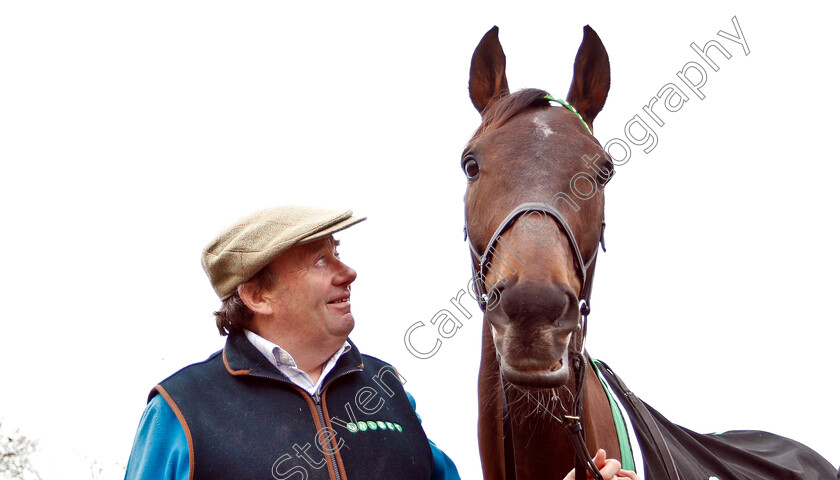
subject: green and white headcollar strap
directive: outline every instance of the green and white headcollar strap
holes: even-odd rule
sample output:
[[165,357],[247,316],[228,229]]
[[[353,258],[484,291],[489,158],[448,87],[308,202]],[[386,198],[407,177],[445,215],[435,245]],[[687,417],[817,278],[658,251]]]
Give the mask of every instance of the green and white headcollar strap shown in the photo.
[[587,124],[582,117],[573,106],[569,104],[566,100],[562,99],[557,99],[550,95],[546,95],[544,98],[550,101],[553,101],[558,103],[573,113],[579,118],[586,128],[589,133],[592,134],[592,132],[590,128]]

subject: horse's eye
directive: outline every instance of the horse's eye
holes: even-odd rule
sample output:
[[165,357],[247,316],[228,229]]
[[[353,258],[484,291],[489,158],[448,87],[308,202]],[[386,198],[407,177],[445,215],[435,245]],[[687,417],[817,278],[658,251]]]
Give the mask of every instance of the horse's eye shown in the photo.
[[469,180],[474,180],[478,177],[480,169],[477,160],[471,155],[467,155],[462,161],[462,167],[466,175]]
[[[615,174],[615,170],[611,161],[607,161],[601,170],[598,175],[598,180],[602,188],[606,186]],[[607,175],[602,175],[601,171]]]

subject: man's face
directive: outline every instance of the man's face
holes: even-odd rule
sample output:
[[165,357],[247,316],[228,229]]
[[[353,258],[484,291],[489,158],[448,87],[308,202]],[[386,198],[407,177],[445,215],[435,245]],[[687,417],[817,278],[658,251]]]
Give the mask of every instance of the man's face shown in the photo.
[[338,242],[330,237],[293,247],[282,254],[269,265],[275,276],[275,286],[268,294],[274,313],[274,321],[278,323],[284,334],[308,343],[344,341],[355,326],[350,304],[350,285],[356,278],[357,272],[340,261],[336,249]]

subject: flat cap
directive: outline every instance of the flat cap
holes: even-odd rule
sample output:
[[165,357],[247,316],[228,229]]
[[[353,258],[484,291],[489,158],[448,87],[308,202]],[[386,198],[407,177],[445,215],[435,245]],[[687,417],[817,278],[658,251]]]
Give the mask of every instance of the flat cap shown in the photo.
[[217,295],[223,300],[231,296],[239,285],[247,281],[282,253],[295,245],[323,238],[365,220],[365,217],[354,217],[351,210],[330,210],[299,206],[279,206],[258,211],[244,217],[220,233],[204,250],[202,256],[202,265]]

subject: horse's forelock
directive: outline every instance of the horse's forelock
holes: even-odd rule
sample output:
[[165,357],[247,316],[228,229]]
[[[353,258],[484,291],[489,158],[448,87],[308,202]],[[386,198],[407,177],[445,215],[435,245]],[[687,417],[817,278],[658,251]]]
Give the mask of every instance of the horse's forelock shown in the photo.
[[500,127],[509,120],[523,111],[531,107],[538,105],[542,105],[549,106],[549,101],[544,97],[549,94],[543,90],[530,88],[518,91],[512,94],[503,96],[496,101],[490,104],[482,115],[482,122],[474,136],[476,137],[490,130]]

